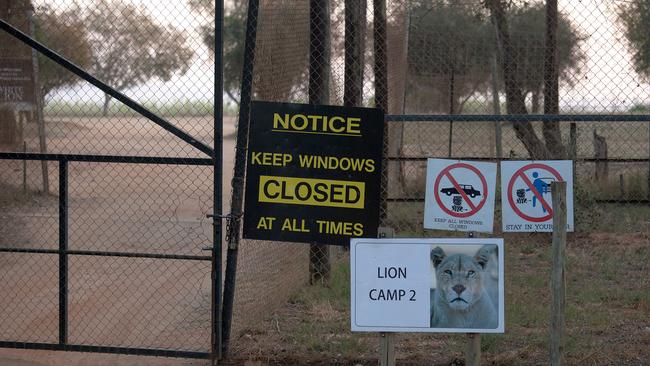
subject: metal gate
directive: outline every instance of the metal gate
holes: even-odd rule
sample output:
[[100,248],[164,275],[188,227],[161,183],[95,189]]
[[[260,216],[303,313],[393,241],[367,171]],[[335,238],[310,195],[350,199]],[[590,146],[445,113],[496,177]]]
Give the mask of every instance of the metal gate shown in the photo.
[[[121,121],[112,122],[107,119],[83,118],[60,122],[51,134],[56,138],[58,129],[73,123],[76,135],[87,139],[94,129],[105,132],[101,140],[91,141],[98,154],[31,152],[19,149],[0,152],[1,172],[10,179],[13,173],[22,171],[24,188],[27,193],[27,173],[42,169],[46,193],[19,198],[0,217],[0,347],[199,358],[220,358],[221,249],[222,105],[217,92],[221,87],[221,51],[214,58],[215,83],[213,125],[203,125],[206,136],[196,137],[86,72],[1,18],[0,29],[123,104],[135,115],[131,129],[142,140],[136,150],[142,154],[125,154],[119,139]],[[4,185],[0,185],[7,195],[14,194]],[[107,127],[115,122],[117,132]]]

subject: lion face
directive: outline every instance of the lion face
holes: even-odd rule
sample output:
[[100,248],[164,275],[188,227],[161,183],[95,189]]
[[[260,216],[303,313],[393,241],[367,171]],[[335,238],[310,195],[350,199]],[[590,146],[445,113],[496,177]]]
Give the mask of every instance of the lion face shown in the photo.
[[472,305],[480,299],[483,293],[483,283],[482,279],[486,262],[484,257],[478,255],[473,258],[464,254],[454,254],[446,256],[444,252],[439,246],[431,251],[431,259],[436,270],[437,290],[449,308],[458,311],[466,311],[470,309]]

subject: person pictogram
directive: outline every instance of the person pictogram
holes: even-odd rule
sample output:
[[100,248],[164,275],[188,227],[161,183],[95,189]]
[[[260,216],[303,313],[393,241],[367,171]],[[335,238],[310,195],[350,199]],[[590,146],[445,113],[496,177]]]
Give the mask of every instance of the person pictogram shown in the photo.
[[[540,195],[542,200],[544,194],[550,192],[550,184],[545,182],[542,178],[539,178],[539,172],[533,172],[532,177],[536,179],[532,182],[534,187]],[[534,194],[532,198],[532,207],[536,207],[537,195]],[[543,212],[545,213],[547,212],[546,208],[542,205]],[[531,191],[531,188],[527,188],[526,191]]]

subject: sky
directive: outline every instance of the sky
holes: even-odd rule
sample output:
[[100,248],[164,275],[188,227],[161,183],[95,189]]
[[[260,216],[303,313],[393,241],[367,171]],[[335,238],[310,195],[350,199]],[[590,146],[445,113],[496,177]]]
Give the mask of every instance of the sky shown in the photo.
[[[573,86],[561,83],[561,108],[568,112],[597,112],[607,110],[615,112],[625,111],[636,104],[650,104],[650,86],[639,77],[631,65],[631,57],[616,19],[617,8],[630,0],[559,0],[560,11],[567,15],[585,38],[581,46],[586,55],[586,61],[581,67],[580,73],[571,77]],[[188,35],[197,55],[194,63],[187,74],[175,77],[169,82],[154,81],[125,92],[129,96],[141,101],[211,100],[214,79],[211,66],[212,62],[208,50],[202,43],[198,34],[195,30],[201,22],[186,5],[186,1],[150,0],[132,0],[147,8],[160,22],[189,30]],[[81,86],[71,90],[63,90],[53,97],[58,99],[102,101],[102,94],[90,87]],[[48,0],[52,6],[66,6],[76,0]],[[92,0],[77,0],[81,4],[92,4]],[[466,0],[474,2],[479,0]]]

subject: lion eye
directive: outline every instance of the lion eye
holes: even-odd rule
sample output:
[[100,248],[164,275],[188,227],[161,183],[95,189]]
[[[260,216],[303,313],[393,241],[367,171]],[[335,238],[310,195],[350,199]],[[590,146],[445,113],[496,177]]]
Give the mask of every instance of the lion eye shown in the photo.
[[468,275],[469,277],[473,277],[476,273],[475,271],[471,270],[469,272],[468,270]]
[[451,276],[452,275],[452,271],[450,270],[445,270],[444,273]]

